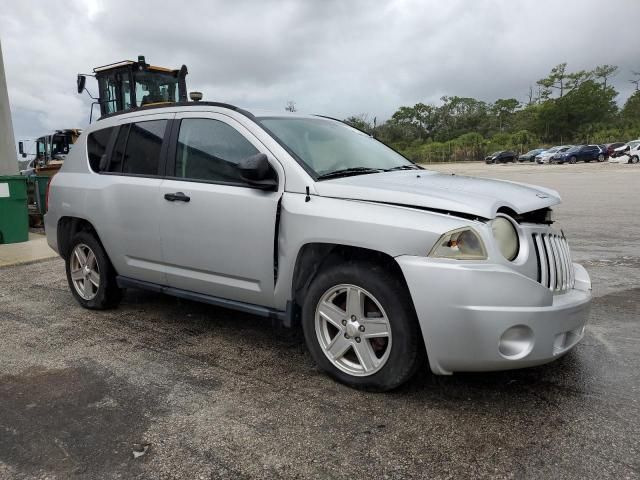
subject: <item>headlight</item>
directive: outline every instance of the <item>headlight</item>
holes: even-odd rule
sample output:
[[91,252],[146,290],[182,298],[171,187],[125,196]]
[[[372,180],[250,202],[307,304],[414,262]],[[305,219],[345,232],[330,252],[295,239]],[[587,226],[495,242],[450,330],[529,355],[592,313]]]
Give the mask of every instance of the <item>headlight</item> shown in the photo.
[[487,256],[484,245],[480,237],[474,230],[469,227],[463,227],[463,228],[452,231],[442,235],[429,254],[429,256],[437,258],[447,258],[461,260],[485,260]]
[[506,218],[502,217],[498,217],[491,222],[492,230],[500,251],[504,257],[510,261],[514,260],[517,256],[519,251],[519,243],[518,234],[513,223]]

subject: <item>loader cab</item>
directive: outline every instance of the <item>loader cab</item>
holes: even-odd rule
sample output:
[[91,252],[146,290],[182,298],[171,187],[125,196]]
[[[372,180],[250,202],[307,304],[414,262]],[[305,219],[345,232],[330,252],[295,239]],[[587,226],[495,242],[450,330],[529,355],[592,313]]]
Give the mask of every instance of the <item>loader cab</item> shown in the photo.
[[[185,78],[188,72],[186,65],[176,70],[150,65],[146,63],[144,56],[140,56],[136,62],[130,60],[95,68],[93,71],[99,87],[97,101],[102,116],[119,112],[131,110],[150,105],[187,101],[186,83]],[[78,94],[85,90],[86,75],[78,75]]]
[[55,160],[64,160],[70,151],[72,146],[76,141],[83,130],[78,129],[67,129],[56,131],[51,134],[40,137],[36,139],[36,163],[40,166],[44,166]]

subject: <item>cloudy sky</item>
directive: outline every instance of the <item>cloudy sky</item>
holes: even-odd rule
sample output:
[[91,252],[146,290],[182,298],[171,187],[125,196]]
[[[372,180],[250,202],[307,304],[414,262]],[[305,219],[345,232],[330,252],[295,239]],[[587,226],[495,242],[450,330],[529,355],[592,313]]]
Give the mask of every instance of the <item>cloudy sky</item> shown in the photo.
[[[56,128],[82,127],[88,123],[89,99],[75,92],[76,73],[89,72],[96,66],[144,55],[151,64],[175,67],[186,64],[191,72],[187,78],[189,89],[202,91],[206,100],[224,101],[243,106],[283,110],[287,100],[294,100],[301,111],[340,117],[363,113],[385,120],[400,106],[421,102],[437,104],[442,95],[470,96],[488,101],[510,97],[526,100],[529,87],[558,63],[567,61],[570,69],[589,69],[604,63],[619,65],[620,71],[612,82],[620,92],[619,103],[624,102],[633,89],[631,70],[640,71],[640,0],[438,0],[430,1],[316,0],[153,1],[113,0],[3,0],[0,12],[0,31],[16,139],[34,138]],[[87,85],[94,93],[98,90],[90,77]]]

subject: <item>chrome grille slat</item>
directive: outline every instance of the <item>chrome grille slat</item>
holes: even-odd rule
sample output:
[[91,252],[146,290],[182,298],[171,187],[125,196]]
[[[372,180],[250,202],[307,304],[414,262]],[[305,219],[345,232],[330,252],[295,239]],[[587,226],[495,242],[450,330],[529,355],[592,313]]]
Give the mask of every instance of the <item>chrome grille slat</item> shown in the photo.
[[549,271],[547,262],[547,258],[544,247],[542,239],[540,234],[534,234],[534,240],[536,244],[537,248],[539,268],[540,276],[538,280],[544,286],[548,287]]
[[556,290],[564,290],[563,281],[563,267],[562,260],[557,243],[557,238],[555,235],[551,237],[552,243],[552,248],[554,248],[554,252],[556,256],[556,266],[557,270],[556,273],[557,277],[556,286]]
[[565,290],[567,283],[566,276],[567,270],[565,262],[564,253],[562,248],[561,248],[558,236],[554,235],[553,238],[554,245],[558,253],[559,265],[559,278],[558,285],[560,290]]
[[536,232],[532,234],[532,239],[534,244],[538,262],[538,282],[555,293],[559,293],[564,292],[573,288],[575,281],[570,249],[563,235],[559,235],[551,232]]
[[543,239],[546,249],[549,265],[550,273],[550,277],[548,287],[552,290],[556,290],[556,274],[557,270],[556,266],[555,257],[553,250],[551,246],[550,239],[548,235],[544,235]]
[[563,274],[562,276],[563,266],[562,261],[559,250],[557,244],[557,239],[555,235],[550,235],[550,240],[551,246],[554,251],[556,262],[556,283],[555,290],[563,290]]
[[567,241],[563,236],[563,245],[565,249],[567,261],[569,277],[569,281],[568,288],[570,289],[574,287],[575,283],[573,264],[572,258],[571,257],[571,253]]
[[559,237],[558,240],[559,245],[563,253],[564,269],[564,289],[567,290],[569,285],[569,272],[570,270],[567,258],[567,253],[565,247],[565,243],[566,243],[562,237]]

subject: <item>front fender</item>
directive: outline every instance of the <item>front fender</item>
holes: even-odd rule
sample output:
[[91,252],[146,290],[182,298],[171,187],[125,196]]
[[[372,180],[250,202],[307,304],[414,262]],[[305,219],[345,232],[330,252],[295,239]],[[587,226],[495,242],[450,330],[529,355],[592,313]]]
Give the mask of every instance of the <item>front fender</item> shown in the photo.
[[275,289],[275,298],[276,308],[284,309],[287,301],[291,299],[291,289],[296,260],[301,249],[309,243],[323,243],[363,248],[383,253],[393,258],[402,255],[425,256],[443,233],[467,225],[472,225],[479,222],[448,215],[411,208],[364,201],[339,199],[312,195],[308,202],[304,194],[285,192],[282,199],[279,230],[277,239],[278,271],[278,278]]

